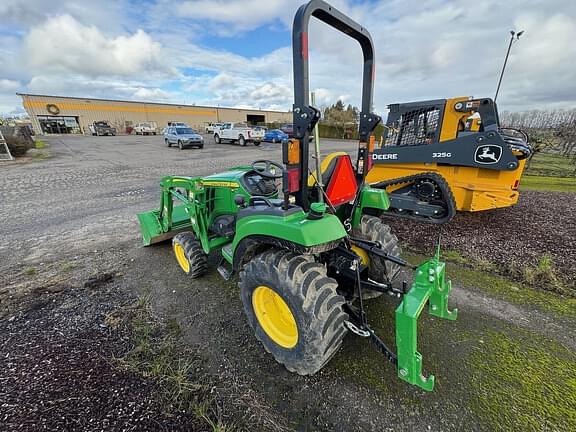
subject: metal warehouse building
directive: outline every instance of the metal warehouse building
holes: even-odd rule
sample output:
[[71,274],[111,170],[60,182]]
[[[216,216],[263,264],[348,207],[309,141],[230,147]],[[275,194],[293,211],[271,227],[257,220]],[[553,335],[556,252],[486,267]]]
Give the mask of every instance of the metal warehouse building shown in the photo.
[[269,111],[215,107],[183,105],[128,101],[26,94],[17,93],[23,100],[23,106],[30,117],[34,129],[37,134],[89,134],[89,125],[96,121],[107,121],[121,134],[125,133],[136,124],[143,122],[155,122],[159,130],[165,127],[169,121],[183,122],[201,131],[208,123],[223,122],[246,122],[250,124],[277,123],[291,122],[292,116],[290,112]]

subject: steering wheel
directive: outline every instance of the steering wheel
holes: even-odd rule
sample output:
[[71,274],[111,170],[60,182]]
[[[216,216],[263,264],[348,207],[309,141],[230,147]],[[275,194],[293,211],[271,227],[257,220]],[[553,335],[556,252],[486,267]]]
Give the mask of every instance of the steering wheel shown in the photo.
[[[271,179],[277,179],[282,178],[282,174],[284,167],[278,163],[268,160],[257,160],[252,163],[251,168],[263,177]],[[276,173],[276,169],[279,170],[279,174]]]

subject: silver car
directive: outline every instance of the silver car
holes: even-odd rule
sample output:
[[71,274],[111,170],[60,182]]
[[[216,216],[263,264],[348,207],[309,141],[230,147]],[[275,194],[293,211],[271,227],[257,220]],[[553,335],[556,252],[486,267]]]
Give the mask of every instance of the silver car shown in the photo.
[[164,136],[165,142],[169,148],[174,144],[178,145],[181,150],[185,147],[194,147],[203,148],[204,144],[203,137],[199,134],[194,129],[187,127],[169,127],[165,129]]

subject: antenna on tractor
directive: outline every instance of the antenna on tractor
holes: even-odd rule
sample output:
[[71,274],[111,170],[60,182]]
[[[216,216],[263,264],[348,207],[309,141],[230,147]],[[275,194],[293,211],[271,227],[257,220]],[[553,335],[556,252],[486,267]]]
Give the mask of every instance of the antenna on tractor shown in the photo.
[[502,80],[507,63],[511,48],[512,44],[514,40],[518,41],[520,37],[524,32],[524,31],[515,32],[514,30],[511,30],[510,33],[511,36],[507,51],[504,62],[499,79],[494,99],[494,102],[496,102],[500,88]]
[[[321,204],[324,200],[324,191],[322,181],[322,177],[320,169],[320,150],[319,129],[318,122],[316,122],[314,128],[314,135],[315,153],[314,153],[316,169],[316,181],[319,192],[318,195],[318,200]],[[311,91],[311,100],[312,106],[315,106],[315,93]]]

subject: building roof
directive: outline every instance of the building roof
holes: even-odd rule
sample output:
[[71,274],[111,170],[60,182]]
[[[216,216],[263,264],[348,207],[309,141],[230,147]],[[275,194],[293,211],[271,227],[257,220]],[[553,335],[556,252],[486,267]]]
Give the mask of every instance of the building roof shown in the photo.
[[182,104],[166,103],[142,101],[126,100],[96,98],[84,97],[66,96],[52,95],[36,94],[20,93],[16,93],[16,95],[21,96],[43,97],[48,98],[59,98],[68,99],[85,100],[96,101],[115,102],[137,104],[162,105],[186,107],[206,108],[213,109],[223,109],[236,110],[255,111],[266,112],[283,113],[290,112],[289,110],[285,111],[269,110],[250,108],[229,107],[196,105]]

